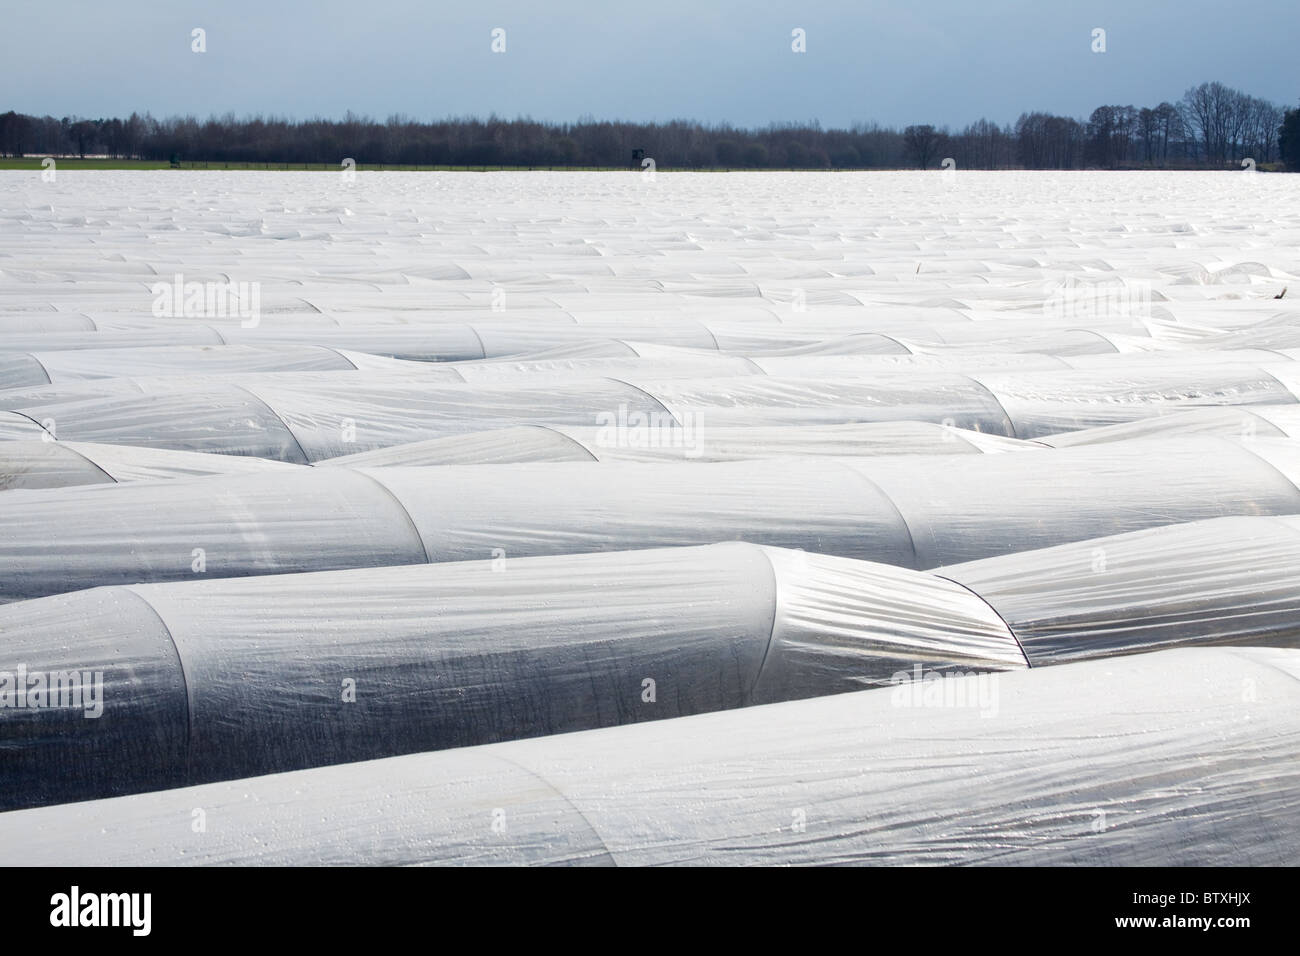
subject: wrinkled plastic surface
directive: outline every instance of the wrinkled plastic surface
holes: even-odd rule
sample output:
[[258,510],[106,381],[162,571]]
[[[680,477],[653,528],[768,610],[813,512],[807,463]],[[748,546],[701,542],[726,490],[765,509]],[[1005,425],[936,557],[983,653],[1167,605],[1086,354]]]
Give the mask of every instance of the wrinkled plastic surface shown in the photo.
[[[979,706],[903,706],[898,689],[883,689],[543,739],[397,758],[0,815],[0,843],[8,860],[41,865],[281,864],[285,865],[531,864],[614,865],[789,864],[1288,865],[1300,854],[1300,652],[1262,649],[1190,649],[1010,674],[964,678],[953,687]],[[224,824],[196,834],[183,824],[197,805]]]
[[1300,469],[1276,466],[1295,456],[1292,443],[1261,440],[1248,444],[1210,437],[1110,444],[1026,455],[954,458],[955,467],[937,469],[906,460],[874,459],[842,459],[881,489],[905,519],[916,555],[916,566],[925,568],[1168,524],[1231,515],[1286,514],[1300,511],[1296,495]]
[[239,456],[206,454],[139,447],[51,441],[14,441],[0,442],[0,490],[47,488],[174,478],[283,472],[296,466],[271,460]]
[[1022,375],[993,374],[979,375],[979,380],[996,396],[1014,425],[1014,437],[1030,439],[1062,432],[1125,422],[1185,406],[1199,406],[1297,403],[1296,394],[1262,367],[1235,364],[1178,366],[1175,359],[1164,365],[1115,372],[1104,369],[1030,373]]
[[[394,568],[90,590],[0,608],[0,632],[20,635],[0,656],[0,670],[52,671],[72,666],[109,675],[100,719],[82,719],[73,707],[29,711],[0,723],[0,805],[5,809],[404,753],[558,733],[839,692],[883,684],[919,663],[934,671],[1022,669],[1025,657],[1004,623],[972,592],[941,578],[874,564],[733,543],[697,548]],[[114,749],[135,727],[141,739],[165,738],[167,747]],[[41,762],[55,752],[63,769],[55,776]]]
[[49,395],[5,404],[37,420],[57,420],[62,438],[314,462],[396,444],[523,424],[596,427],[642,415],[667,427],[803,426],[863,422],[928,422],[1021,439],[1154,416],[1194,406],[1295,404],[1296,394],[1259,366],[1233,365],[1172,367],[1145,365],[1119,370],[1061,370],[969,375],[927,369],[866,372],[859,378],[818,379],[741,375],[728,378],[591,378],[574,380],[535,377],[498,384],[438,382],[398,373],[382,379],[362,372],[298,372],[268,384],[261,376],[240,383],[182,387],[148,386],[146,394],[116,394],[109,379],[99,397]]
[[49,437],[47,430],[38,422],[23,414],[9,411],[0,411],[0,440],[28,440],[45,438]]
[[1226,516],[1300,513],[1300,450],[1285,440],[1242,442],[1204,437],[1110,444],[1008,455],[954,456],[950,467],[934,468],[934,456],[803,458],[708,463],[554,462],[470,466],[294,469],[268,474],[5,492],[0,498],[0,600],[16,600],[107,584],[191,579],[196,549],[202,549],[208,577],[468,560],[698,545],[734,539],[921,569],[1181,522]]
[[[231,373],[290,372],[356,368],[354,364],[337,350],[311,345],[298,346],[183,346],[144,348],[71,350],[30,353],[0,352],[0,390],[16,386],[69,382],[87,379],[178,374],[188,371],[204,375],[219,375]],[[13,370],[12,364],[28,358],[44,374],[39,377]]]
[[540,384],[529,387],[360,383],[324,389],[301,385],[243,387],[231,385],[156,391],[141,395],[52,404],[23,409],[31,418],[56,420],[60,439],[243,455],[305,463],[412,441],[535,421],[559,424],[598,425],[598,414],[655,416],[655,420],[673,421],[660,403],[633,386],[611,380],[596,380],[571,384]]
[[[235,773],[421,744],[425,730],[529,733],[601,720],[718,701],[747,686],[745,702],[860,687],[895,667],[977,670],[996,647],[1048,664],[1099,654],[1124,656],[974,682],[977,706],[924,707],[924,694],[958,684],[923,679],[919,709],[890,694],[889,712],[795,711],[744,732],[761,707],[624,727],[608,750],[565,751],[574,733],[511,746],[519,761],[459,747],[353,775],[344,766],[269,792],[257,777],[168,806],[132,832],[101,816],[59,838],[73,860],[248,858],[558,861],[1261,863],[1296,861],[1295,694],[1210,648],[1207,667],[1183,668],[1159,647],[1295,641],[1286,530],[1297,508],[1300,278],[1286,177],[1175,173],[962,172],[954,190],[924,172],[666,174],[651,188],[627,173],[365,174],[355,188],[322,192],[320,174],[207,172],[180,206],[166,195],[173,174],[90,170],[46,184],[23,172],[0,172],[0,411],[0,437],[73,442],[56,450],[15,448],[25,473],[93,479],[68,453],[88,438],[116,447],[93,466],[137,475],[122,484],[0,492],[0,586],[19,595],[109,581],[112,586],[4,607],[4,652],[54,669],[101,661],[116,723],[66,711],[14,713],[0,772],[30,772],[30,793],[125,783],[136,770]],[[828,455],[813,429],[884,427],[944,427],[990,436],[988,446],[1077,434],[1080,447],[1009,454]],[[158,316],[151,283],[181,273],[194,282],[256,281],[263,309],[253,328],[231,315]],[[593,458],[584,434],[606,419],[651,419],[652,445],[633,429],[593,441],[606,459],[549,462],[559,445],[504,447],[520,426],[544,426]],[[653,559],[620,549],[739,538],[807,549],[694,569],[689,547]],[[163,479],[167,451],[286,461],[274,473]],[[467,462],[442,468],[311,465],[415,441]],[[617,670],[636,635],[668,649],[669,677]],[[801,458],[752,460],[761,436],[726,431],[807,429],[785,449]],[[765,597],[774,609],[756,677],[748,626]],[[678,457],[673,441],[696,431],[724,462]],[[822,551],[917,566],[950,561],[936,574],[820,557]],[[422,583],[477,571],[490,583],[448,593]],[[194,807],[211,803],[219,812],[203,837],[186,830]],[[541,693],[547,654],[565,681],[562,700]],[[437,713],[421,711],[426,679],[442,695]],[[1258,659],[1274,680],[1294,657]],[[988,595],[942,576],[971,573]],[[41,832],[25,824],[0,854]],[[542,589],[543,568],[571,571]],[[608,561],[623,574],[579,573]],[[1210,527],[1179,523],[1248,514]]]
[[1172,645],[1300,646],[1300,516],[1221,518],[1090,540],[937,569],[935,573],[963,584],[986,600],[1012,629],[1033,666],[1061,663],[1092,656],[1148,652]]
[[1247,440],[1257,437],[1300,437],[1300,405],[1256,405],[1247,407],[1224,406],[1199,408],[1122,423],[1045,436],[1039,439],[1043,443],[1057,448],[1141,438],[1167,437],[1197,434],[1215,434]]
[[653,428],[633,426],[601,428],[566,426],[523,426],[399,445],[318,462],[322,466],[363,467],[510,463],[556,461],[732,461],[801,456],[824,457],[915,454],[930,455],[997,453],[1042,448],[1038,444],[939,425],[917,422],[883,422],[818,426],[690,427]]
[[306,468],[283,475],[258,475],[94,485],[42,490],[13,490],[0,495],[0,511],[6,534],[0,540],[0,585],[5,599],[13,600],[107,584],[194,579],[198,574],[221,577],[425,562],[428,557],[407,513],[383,488],[362,473],[339,469],[326,473]]

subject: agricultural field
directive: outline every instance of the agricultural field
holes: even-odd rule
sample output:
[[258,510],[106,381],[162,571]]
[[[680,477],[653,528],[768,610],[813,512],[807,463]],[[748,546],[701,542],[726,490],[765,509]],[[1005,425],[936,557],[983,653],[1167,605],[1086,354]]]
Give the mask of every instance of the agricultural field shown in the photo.
[[1293,865],[1300,856],[1300,309],[1300,177],[1243,172],[817,172],[230,170],[103,168],[28,160],[0,172],[0,840],[16,860],[68,865],[407,863]]

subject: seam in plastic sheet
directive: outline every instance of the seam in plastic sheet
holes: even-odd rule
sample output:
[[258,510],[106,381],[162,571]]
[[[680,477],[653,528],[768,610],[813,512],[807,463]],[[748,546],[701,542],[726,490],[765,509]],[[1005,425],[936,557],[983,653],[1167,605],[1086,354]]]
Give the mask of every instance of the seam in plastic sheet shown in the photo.
[[903,512],[886,491],[868,476],[853,468],[836,461],[835,466],[844,471],[852,473],[859,481],[868,485],[885,501],[897,516],[907,536],[907,541],[912,557],[909,569],[918,571],[923,570],[920,566],[919,553],[916,547],[913,533]]
[[612,381],[632,389],[644,395],[661,408],[673,421],[679,427],[684,427],[674,412],[667,407],[660,398],[642,387],[622,379],[612,378],[606,378],[602,381]]
[[[480,357],[485,360],[488,358],[486,347],[475,325],[471,323],[466,323],[466,326],[479,344],[480,353]],[[463,374],[460,378],[464,379]]]
[[20,409],[9,409],[8,411],[25,419],[33,423],[44,434],[50,436],[49,440],[57,440],[56,436],[50,433],[43,423],[39,421]]
[[38,357],[35,351],[24,353],[39,366],[42,372],[46,377],[47,381],[46,384],[54,384],[54,381],[47,368],[44,364]]
[[758,687],[761,683],[764,670],[774,642],[775,632],[775,626],[779,618],[781,603],[781,593],[780,582],[774,564],[768,551],[764,548],[755,546],[763,558],[769,570],[772,584],[772,613],[768,639],[765,646],[762,658],[757,669],[754,680],[746,694],[746,703],[753,702]]
[[[541,784],[572,810],[577,817],[581,819],[612,864],[618,865],[617,859],[604,840],[600,833],[582,811],[573,803],[571,799],[554,784],[535,771],[502,754],[493,753],[492,758],[516,768]],[[434,751],[435,755],[446,751]]]
[[336,355],[351,366],[352,370],[360,370],[360,367],[353,362],[337,348],[330,346],[321,346],[328,351]]
[[408,509],[393,491],[381,481],[367,471],[359,469],[348,469],[354,474],[362,475],[381,488],[382,492],[392,500],[406,518],[424,554],[426,564],[434,564],[423,537],[418,527]]
[[1272,472],[1276,474],[1287,484],[1294,488],[1299,495],[1300,493],[1300,486],[1293,479],[1289,477],[1276,465],[1244,444],[1232,441],[1232,445],[1241,449],[1251,455],[1251,457]]
[[[326,315],[327,313],[310,300],[298,295],[297,300],[308,306],[317,314]],[[336,327],[340,324],[331,315],[330,317]]]
[[[1278,384],[1286,393],[1291,394],[1295,402],[1300,403],[1300,395],[1295,390],[1273,374],[1265,367],[1261,364],[1254,364],[1253,368],[1263,375],[1266,376]],[[1244,407],[1240,405],[1230,407]]]
[[578,440],[549,425],[544,425],[537,424],[528,426],[534,428],[550,432],[560,437],[567,442],[585,453],[594,462],[599,462],[600,458]]
[[[1018,433],[1017,424],[997,395],[990,387],[974,376],[970,375],[960,375],[964,378],[983,389],[996,406],[1002,413],[1007,423],[1010,433],[1008,437],[1024,441]],[[973,430],[978,431],[978,426]]]
[[[1122,350],[1108,336],[1097,330],[1077,327],[1071,327],[1060,330],[1063,333],[1080,333],[1094,336],[1112,347],[1117,354]],[[1076,368],[1069,360],[1069,356],[1056,356],[1062,360],[1067,368]]]
[[91,459],[85,454],[67,444],[59,443],[60,449],[64,450],[80,458],[85,461],[98,471],[103,474],[114,484],[120,483],[115,476],[109,473],[101,466],[96,462]]
[[133,585],[125,585],[113,589],[129,593],[148,608],[149,612],[156,618],[162,627],[175,654],[184,690],[186,702],[185,757],[185,779],[189,779],[193,749],[192,731],[194,720],[191,684],[186,670],[184,658],[167,622],[156,608],[142,595],[138,593]]
[[1015,642],[1021,654],[1027,669],[1034,668],[1029,656],[1016,631],[996,608],[977,592],[961,582],[943,575],[932,571],[928,573],[939,579],[950,582],[971,594],[976,598],[994,614]]
[[251,386],[233,385],[235,389],[244,393],[264,407],[282,426],[294,442],[300,453],[305,464],[312,465],[312,460],[302,445],[295,432],[271,405],[253,391]]
[[[883,333],[874,333],[889,341],[893,342],[903,349],[903,354],[910,355],[914,355],[918,354],[914,349],[902,341],[891,335]],[[872,333],[855,333],[858,334],[874,334]]]

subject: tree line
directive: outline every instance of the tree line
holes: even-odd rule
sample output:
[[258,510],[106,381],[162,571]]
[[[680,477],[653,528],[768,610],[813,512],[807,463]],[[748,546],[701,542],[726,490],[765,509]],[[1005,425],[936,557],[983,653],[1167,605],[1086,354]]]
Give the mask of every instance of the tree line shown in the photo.
[[170,162],[337,164],[346,156],[363,165],[416,165],[554,167],[635,167],[651,157],[658,168],[805,169],[932,168],[951,158],[959,168],[993,169],[1166,168],[1239,168],[1245,159],[1300,170],[1300,110],[1288,109],[1211,81],[1189,89],[1178,103],[1163,102],[1153,107],[1101,105],[1085,120],[1042,112],[1023,113],[1015,123],[1000,126],[983,118],[957,131],[920,123],[901,130],[861,123],[846,129],[823,129],[817,122],[746,129],[684,121],[657,123],[609,122],[586,117],[574,123],[543,123],[528,119],[468,118],[424,122],[398,115],[381,122],[349,113],[343,120],[215,117],[201,120],[191,116],[156,119],[147,114],[107,120],[0,113],[0,156],[106,157]]

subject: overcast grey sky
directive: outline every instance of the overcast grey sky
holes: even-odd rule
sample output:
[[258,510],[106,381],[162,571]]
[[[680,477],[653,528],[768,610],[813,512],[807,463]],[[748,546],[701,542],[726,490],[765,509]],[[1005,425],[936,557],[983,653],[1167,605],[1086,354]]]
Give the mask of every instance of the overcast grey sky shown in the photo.
[[[12,3],[0,15],[1,108],[36,114],[103,116],[150,110],[154,115],[223,113],[337,117],[349,110],[381,119],[397,112],[417,118],[495,114],[564,121],[590,114],[602,119],[727,121],[741,126],[816,119],[828,127],[873,120],[889,125],[917,122],[960,125],[983,116],[1003,123],[1036,109],[1084,116],[1100,103],[1153,105],[1211,78],[1293,107],[1300,98],[1296,43],[1300,35],[1300,1],[1266,0],[1246,6],[1208,0],[813,0],[802,2],[691,0],[420,2],[416,0],[126,0],[63,0],[57,3]],[[190,52],[193,27],[206,29],[207,53]],[[805,29],[807,53],[791,52],[792,29]],[[1106,29],[1106,53],[1092,53],[1092,29]],[[491,30],[505,28],[506,52],[491,52]]]

